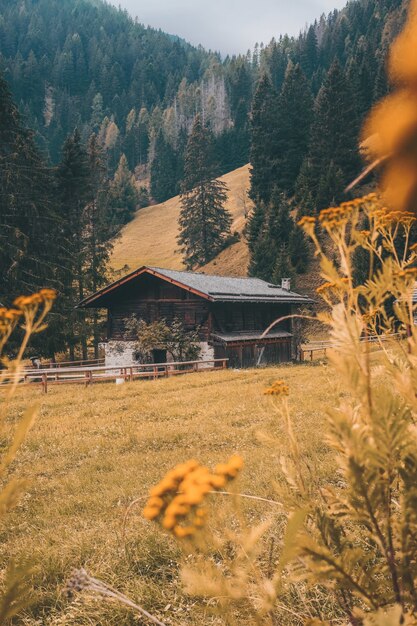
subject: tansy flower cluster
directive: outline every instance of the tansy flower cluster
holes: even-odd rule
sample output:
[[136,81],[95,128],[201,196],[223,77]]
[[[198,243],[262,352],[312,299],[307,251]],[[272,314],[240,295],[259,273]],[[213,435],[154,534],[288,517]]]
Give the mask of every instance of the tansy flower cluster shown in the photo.
[[319,214],[319,219],[320,225],[328,230],[332,230],[340,227],[348,223],[349,219],[351,218],[352,210],[354,206],[354,202],[350,203],[344,203],[337,207],[332,207],[322,210]]
[[303,229],[309,236],[313,237],[314,235],[315,228],[316,222],[316,218],[311,216],[303,216],[297,223],[299,227],[303,228]]
[[360,198],[355,199],[354,202],[360,201],[362,203],[371,202],[369,203],[376,202],[379,200],[378,194],[377,194],[373,192],[369,194]]
[[47,288],[43,288],[38,292],[28,296],[19,296],[14,302],[14,306],[15,306],[22,311],[25,319],[24,327],[27,332],[34,333],[38,332],[44,328],[43,321],[50,310],[57,295],[55,290]]
[[276,380],[269,388],[265,389],[264,393],[265,395],[282,396],[288,396],[289,394],[289,388],[287,384],[283,381],[281,380]]
[[310,225],[315,225],[317,219],[311,216],[303,216],[298,222],[298,226],[302,227],[312,224]]
[[14,305],[23,311],[30,308],[37,307],[42,304],[46,304],[51,302],[56,299],[56,291],[48,288],[44,288],[38,292],[28,296],[20,296],[14,300]]
[[409,228],[416,219],[412,213],[407,211],[391,211],[386,208],[381,208],[375,210],[371,212],[371,216],[374,219],[376,228],[380,229],[387,228],[400,224],[407,228]]
[[338,291],[343,290],[343,285],[347,285],[349,283],[349,279],[346,277],[344,277],[340,279],[340,284],[338,284],[334,282],[326,282],[321,285],[316,289],[316,293],[323,296],[327,294],[330,291]]
[[411,268],[407,268],[394,272],[394,276],[401,278],[409,278],[413,280],[417,279],[417,268],[415,267],[409,267]]
[[[0,348],[2,348],[12,332],[20,318],[24,317],[25,321],[25,329],[30,325],[31,331],[36,332],[37,328],[41,328],[41,324],[56,297],[56,290],[45,288],[34,294],[27,296],[20,296],[15,299],[13,303],[14,308],[0,307]],[[42,307],[37,323],[35,325],[35,319],[40,308]]]
[[150,490],[150,496],[142,514],[146,519],[160,522],[162,527],[173,533],[177,538],[185,538],[194,535],[196,531],[204,525],[207,512],[203,505],[207,494],[225,487],[227,483],[235,478],[244,465],[241,456],[233,455],[228,462],[216,466],[213,473],[206,467],[199,464],[195,459],[178,465],[168,472],[160,482]]
[[22,311],[18,309],[9,309],[5,307],[0,307],[0,335],[8,336],[16,324],[18,320],[22,314]]
[[344,207],[349,210],[352,211],[361,207],[365,204],[370,203],[374,203],[378,201],[378,195],[375,193],[371,193],[365,196],[359,197],[349,201],[341,203],[340,207]]

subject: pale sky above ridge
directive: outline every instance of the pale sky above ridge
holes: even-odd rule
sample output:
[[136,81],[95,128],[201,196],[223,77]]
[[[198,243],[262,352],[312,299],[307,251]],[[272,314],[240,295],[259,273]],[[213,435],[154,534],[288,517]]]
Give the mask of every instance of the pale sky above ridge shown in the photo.
[[323,13],[327,13],[336,8],[341,8],[346,4],[346,0],[111,0],[112,3],[128,10],[133,17],[138,17],[140,22],[181,37],[195,45],[201,44],[208,49],[217,50],[224,54],[244,53],[257,42],[267,44],[273,38],[286,33],[294,35],[316,19]]

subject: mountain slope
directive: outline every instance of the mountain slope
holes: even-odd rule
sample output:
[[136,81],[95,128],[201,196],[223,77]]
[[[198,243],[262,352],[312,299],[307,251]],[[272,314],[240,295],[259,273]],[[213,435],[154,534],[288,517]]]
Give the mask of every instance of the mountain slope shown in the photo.
[[[172,269],[180,269],[184,267],[176,239],[178,234],[178,220],[180,209],[180,197],[177,196],[163,203],[145,208],[138,211],[134,219],[122,229],[119,237],[116,241],[111,261],[112,268],[118,270],[127,264],[131,270],[145,264],[159,266]],[[245,214],[250,208],[250,202],[247,197],[247,191],[249,187],[249,166],[247,165],[221,177],[228,187],[228,198],[226,206],[233,216],[232,232],[242,232],[245,222]],[[246,269],[245,262],[246,244],[241,241],[222,252],[218,259],[219,263],[215,270],[221,273],[228,273],[229,266],[231,272],[244,274]]]

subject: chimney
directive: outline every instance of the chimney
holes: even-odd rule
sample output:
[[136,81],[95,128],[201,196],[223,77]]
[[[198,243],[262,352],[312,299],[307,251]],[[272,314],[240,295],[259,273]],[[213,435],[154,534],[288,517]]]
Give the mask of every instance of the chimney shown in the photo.
[[291,287],[291,279],[289,278],[282,278],[281,285],[282,289],[288,291],[290,291]]

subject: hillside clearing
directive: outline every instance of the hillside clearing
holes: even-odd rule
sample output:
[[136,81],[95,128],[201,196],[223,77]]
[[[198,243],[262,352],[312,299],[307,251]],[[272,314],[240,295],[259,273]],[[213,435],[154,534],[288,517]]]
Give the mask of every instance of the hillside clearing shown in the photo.
[[[62,585],[74,567],[84,567],[94,575],[115,586],[173,625],[221,624],[207,612],[204,602],[183,596],[175,562],[177,546],[152,524],[144,521],[136,510],[129,522],[126,543],[122,539],[122,519],[128,503],[143,495],[175,463],[194,457],[211,466],[226,459],[237,450],[247,463],[238,487],[242,492],[274,498],[273,481],[279,479],[279,457],[287,446],[286,436],[268,397],[263,395],[263,388],[278,378],[283,378],[290,386],[295,431],[300,441],[303,454],[307,455],[324,481],[333,475],[332,458],[323,440],[326,405],[335,405],[339,392],[332,366],[289,365],[261,370],[229,371],[185,376],[181,379],[131,383],[122,385],[104,384],[85,389],[81,387],[51,388],[50,394],[42,399],[42,412],[19,457],[14,469],[19,476],[29,475],[31,482],[27,495],[9,518],[7,529],[3,530],[2,561],[11,556],[19,560],[28,559],[35,567],[33,577],[36,593],[31,611],[20,623],[35,625],[89,624],[104,625],[136,624],[135,618],[123,609],[104,603],[69,603],[62,594]],[[30,402],[41,397],[39,390],[20,390],[12,406],[14,420]],[[251,502],[244,507],[257,517],[270,514],[265,505]],[[275,437],[276,443],[267,445],[256,436],[259,430]],[[211,509],[225,505],[213,496]]]
[[[180,197],[176,196],[161,204],[147,207],[138,211],[133,220],[122,229],[120,237],[116,240],[110,264],[113,269],[118,270],[127,265],[132,270],[143,265],[151,265],[174,269],[184,269],[182,258],[178,248],[177,240],[178,230],[178,219],[180,211]],[[219,178],[226,183],[229,189],[226,207],[231,213],[233,218],[232,231],[242,232],[245,222],[245,213],[250,207],[250,202],[247,197],[247,192],[249,188],[249,165],[246,165]],[[228,268],[222,264],[221,270],[223,274],[228,274]],[[220,272],[220,266],[216,269]]]

